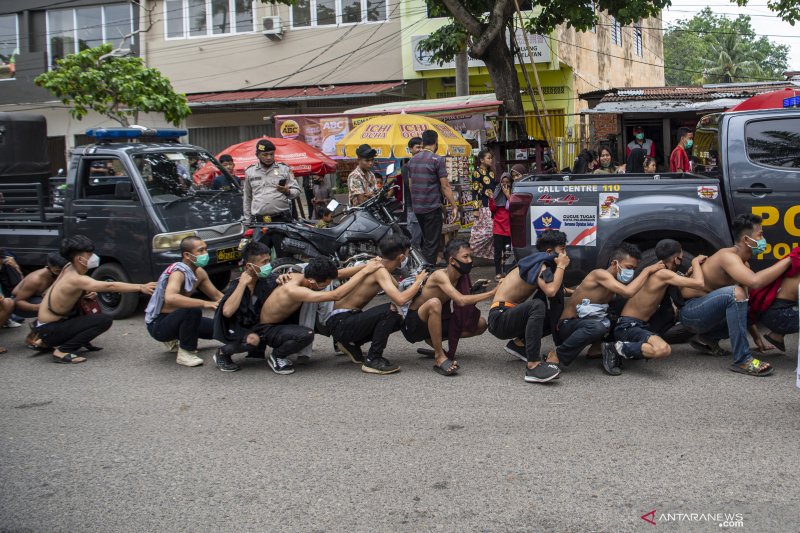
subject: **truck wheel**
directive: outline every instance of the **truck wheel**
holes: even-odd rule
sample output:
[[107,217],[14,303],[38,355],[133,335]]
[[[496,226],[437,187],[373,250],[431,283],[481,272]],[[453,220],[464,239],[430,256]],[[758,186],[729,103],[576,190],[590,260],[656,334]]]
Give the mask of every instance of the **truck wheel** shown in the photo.
[[[140,293],[98,293],[97,298],[103,313],[108,315],[115,319],[120,319],[127,318],[135,312],[139,302],[140,297]],[[96,269],[92,275],[93,278],[99,281],[110,282],[119,282],[130,283],[130,279],[122,267],[116,263],[108,263],[102,265]]]

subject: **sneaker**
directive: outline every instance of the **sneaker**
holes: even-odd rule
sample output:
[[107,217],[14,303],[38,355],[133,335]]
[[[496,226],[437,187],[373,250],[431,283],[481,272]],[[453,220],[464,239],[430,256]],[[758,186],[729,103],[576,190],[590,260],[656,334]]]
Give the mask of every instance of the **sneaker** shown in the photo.
[[177,354],[176,363],[183,366],[192,367],[199,366],[203,364],[203,359],[198,356],[196,351],[190,351],[179,348]]
[[167,341],[163,343],[168,351],[173,353],[177,353],[179,348],[179,342],[176,338],[176,340],[173,340]]
[[525,382],[544,383],[557,379],[560,375],[561,371],[557,365],[549,363],[541,363],[532,369],[526,369]]
[[5,328],[17,328],[22,326],[22,324],[13,320],[10,318],[8,318],[3,326]]
[[513,339],[508,342],[504,348],[506,352],[515,357],[523,361],[527,362],[527,356],[525,352],[525,346],[518,346]]
[[295,372],[294,366],[290,360],[282,358],[276,357],[271,353],[268,358],[268,362],[269,366],[276,374],[283,375],[287,375],[291,374]]
[[363,364],[365,361],[361,348],[357,345],[350,343],[344,343],[336,340],[336,347],[340,350],[351,359],[354,364]]
[[377,357],[371,360],[366,360],[361,367],[362,372],[383,375],[399,372],[400,368],[383,357]]
[[606,342],[601,344],[602,362],[603,369],[610,375],[617,376],[622,374],[620,367],[622,357],[620,351],[621,343]]
[[240,366],[234,363],[230,355],[223,352],[222,349],[218,349],[214,355],[213,359],[218,369],[224,372],[234,372],[240,370]]

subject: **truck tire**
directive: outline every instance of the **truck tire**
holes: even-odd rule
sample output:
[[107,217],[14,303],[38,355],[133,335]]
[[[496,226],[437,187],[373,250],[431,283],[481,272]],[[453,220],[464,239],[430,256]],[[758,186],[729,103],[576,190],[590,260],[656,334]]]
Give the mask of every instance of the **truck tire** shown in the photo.
[[[108,315],[115,319],[120,319],[127,318],[135,312],[138,306],[140,299],[140,293],[98,293],[97,298],[103,313]],[[119,282],[130,283],[130,279],[123,268],[117,263],[108,263],[100,265],[93,273],[92,277],[98,281],[111,282]]]

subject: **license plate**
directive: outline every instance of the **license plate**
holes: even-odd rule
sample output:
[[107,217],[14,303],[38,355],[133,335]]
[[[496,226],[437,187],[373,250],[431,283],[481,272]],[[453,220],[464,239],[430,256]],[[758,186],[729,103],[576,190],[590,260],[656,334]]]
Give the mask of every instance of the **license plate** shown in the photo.
[[216,251],[216,259],[218,263],[236,261],[241,258],[241,253],[238,247],[232,247],[221,249]]

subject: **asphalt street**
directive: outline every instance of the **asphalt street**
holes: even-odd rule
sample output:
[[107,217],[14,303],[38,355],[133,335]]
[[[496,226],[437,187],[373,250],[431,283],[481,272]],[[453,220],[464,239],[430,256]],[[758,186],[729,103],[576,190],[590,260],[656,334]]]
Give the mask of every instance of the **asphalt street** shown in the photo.
[[[117,323],[96,342],[105,348],[80,365],[57,365],[21,346],[28,327],[0,330],[0,344],[10,349],[0,357],[0,530],[5,531],[471,531],[651,531],[652,525],[640,517],[650,512],[660,531],[713,531],[796,532],[800,530],[800,391],[794,387],[797,337],[788,338],[789,354],[764,357],[777,367],[773,377],[754,378],[727,371],[730,360],[698,355],[686,345],[677,346],[671,358],[656,362],[630,361],[619,378],[603,374],[599,361],[582,357],[552,385],[524,383],[524,364],[502,351],[504,343],[489,335],[462,341],[459,350],[460,376],[443,378],[397,333],[390,341],[386,356],[403,367],[393,376],[366,375],[346,358],[333,356],[330,338],[315,339],[316,359],[290,376],[274,375],[263,360],[242,359],[242,372],[222,373],[210,361],[216,342],[201,340],[202,368],[183,368],[146,332],[141,315]],[[723,526],[716,513],[742,516]]]

